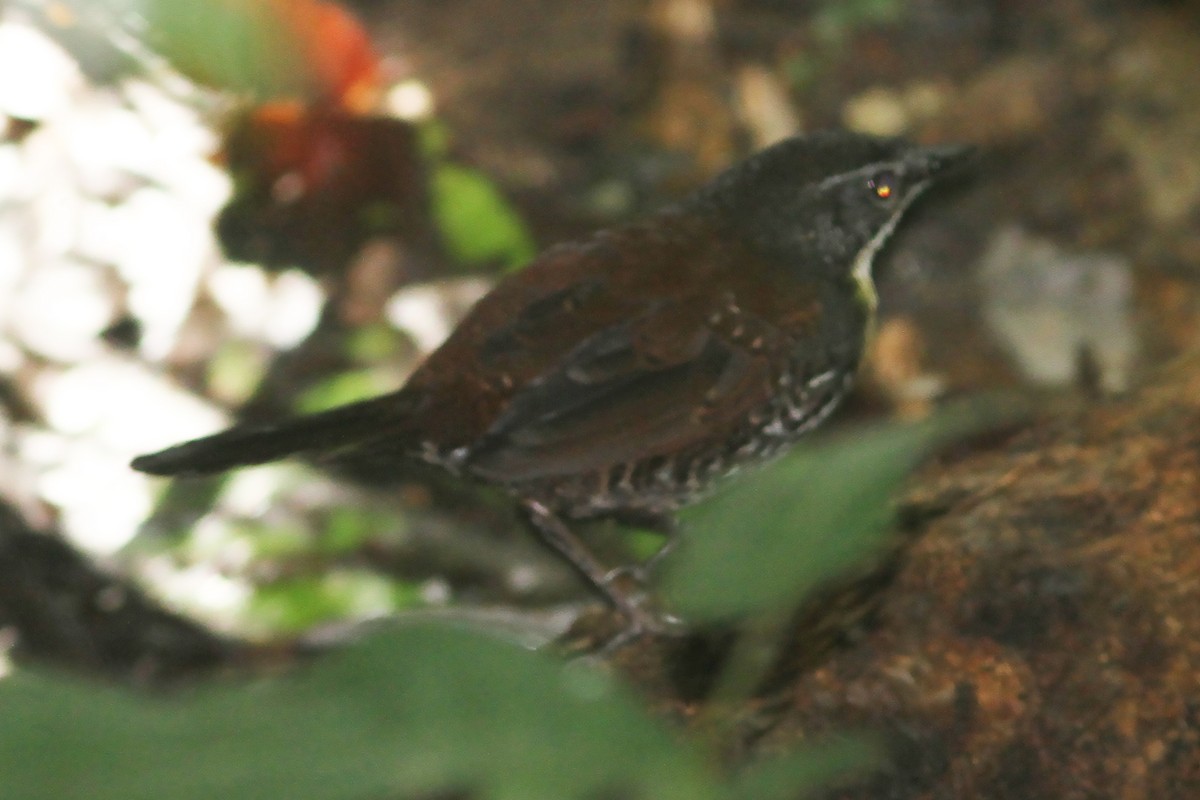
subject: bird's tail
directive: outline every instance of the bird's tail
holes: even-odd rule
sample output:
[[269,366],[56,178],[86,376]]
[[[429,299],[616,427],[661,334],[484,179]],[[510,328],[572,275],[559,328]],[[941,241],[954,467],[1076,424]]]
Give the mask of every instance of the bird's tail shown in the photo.
[[397,393],[335,408],[325,412],[297,417],[270,424],[241,424],[220,433],[179,444],[155,453],[139,456],[130,463],[133,469],[155,475],[208,475],[239,467],[266,463],[297,454],[323,454],[352,449],[357,444],[371,440],[392,439],[397,447],[402,447],[410,426],[412,404],[404,393]]

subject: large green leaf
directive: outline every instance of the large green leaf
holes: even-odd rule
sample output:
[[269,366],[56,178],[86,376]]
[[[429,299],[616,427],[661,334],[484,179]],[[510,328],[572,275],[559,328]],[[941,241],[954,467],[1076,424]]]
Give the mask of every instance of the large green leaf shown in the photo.
[[131,11],[142,18],[141,32],[148,43],[191,80],[221,89],[244,93],[259,100],[281,97],[308,97],[315,80],[311,67],[307,64],[294,32],[285,23],[285,4],[232,0],[105,0],[105,5],[118,14]]
[[883,764],[882,749],[872,736],[862,736],[857,738],[838,738],[810,745],[799,752],[776,756],[750,766],[732,779],[728,796],[732,800],[793,800],[848,776],[860,775]]
[[683,513],[683,543],[671,557],[663,588],[673,607],[690,620],[721,619],[788,608],[819,585],[873,553],[887,538],[891,524],[890,498],[902,480],[935,443],[978,427],[998,416],[993,403],[963,405],[921,424],[889,424],[799,447],[796,452],[768,468],[731,485],[711,499]]
[[619,790],[624,796],[692,800],[718,796],[716,775],[695,750],[679,742],[638,708],[634,700],[607,676],[579,665],[565,666],[548,657],[484,635],[451,627],[413,624],[328,657],[286,678],[202,689],[181,698],[151,698],[44,675],[20,673],[0,683],[0,796],[17,800],[260,800],[316,800],[404,796],[440,788],[474,788],[482,797],[521,800],[597,797]]

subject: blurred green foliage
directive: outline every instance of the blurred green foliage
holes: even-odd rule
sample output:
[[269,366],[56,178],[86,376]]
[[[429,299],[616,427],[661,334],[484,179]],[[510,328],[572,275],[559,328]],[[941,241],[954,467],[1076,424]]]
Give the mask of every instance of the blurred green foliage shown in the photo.
[[312,72],[296,42],[294,33],[280,24],[279,6],[266,2],[224,2],[213,0],[194,2],[174,2],[170,0],[102,0],[103,6],[116,19],[140,18],[139,30],[148,44],[169,61],[181,73],[198,83],[220,88],[258,100],[286,97],[304,97],[310,92],[313,79]]
[[272,798],[311,800],[405,796],[446,788],[477,790],[477,796],[502,800],[555,800],[617,796],[689,800],[712,798],[795,798],[807,787],[862,763],[869,753],[851,743],[834,743],[805,753],[779,757],[738,775],[721,774],[713,757],[648,716],[633,695],[610,676],[579,664],[566,666],[549,657],[474,631],[425,624],[406,626],[321,660],[284,678],[231,686],[211,686],[177,698],[148,697],[24,672],[0,683],[0,768],[6,797],[23,800],[128,800],[135,799],[190,800]]
[[267,349],[255,343],[234,339],[226,342],[220,346],[208,361],[206,369],[206,387],[212,396],[230,404],[244,402],[251,396],[258,385],[267,367]]
[[424,121],[419,127],[420,149],[431,169],[430,191],[433,216],[454,262],[464,266],[482,266],[497,265],[511,269],[523,266],[537,254],[536,244],[519,214],[489,177],[481,171],[455,163],[450,158],[453,135],[448,126],[439,119]]
[[[443,789],[472,790],[472,796],[526,800],[605,797],[797,799],[836,776],[877,764],[876,751],[859,739],[829,742],[734,769],[716,755],[723,743],[703,724],[704,736],[666,729],[613,676],[580,663],[569,664],[458,624],[405,624],[279,678],[204,687],[180,696],[149,698],[25,670],[0,683],[0,768],[5,796],[27,800],[163,798],[288,798],[292,800],[405,796]],[[742,619],[754,631],[756,618],[778,618],[815,587],[876,547],[890,526],[889,496],[929,448],[997,418],[995,404],[967,405],[918,425],[886,425],[812,446],[722,492],[686,515],[685,544],[673,558],[665,589],[677,608],[696,619]],[[280,583],[274,600],[268,591],[256,600],[281,628],[299,628],[355,605],[395,606],[405,601],[380,581],[338,593],[336,574],[327,579],[303,578]],[[370,520],[340,518],[330,523],[342,545],[351,546],[369,531]],[[721,703],[746,703],[751,687],[743,695],[718,694]]]
[[394,358],[403,346],[405,336],[384,322],[377,322],[357,328],[349,338],[349,353],[352,358],[364,364],[369,364]]
[[793,606],[821,584],[871,555],[886,542],[891,526],[890,495],[923,455],[937,442],[980,425],[980,409],[965,406],[920,424],[889,424],[800,448],[754,478],[732,483],[713,499],[686,510],[680,515],[687,536],[671,558],[664,591],[674,607],[687,618],[710,620],[764,613]]
[[331,510],[325,520],[322,535],[316,544],[318,552],[327,555],[334,555],[353,552],[382,530],[396,531],[402,528],[402,524],[393,518],[394,515],[353,507],[339,507]]
[[435,167],[431,183],[433,214],[453,259],[460,264],[469,265],[497,264],[509,268],[517,268],[531,260],[536,253],[534,242],[519,216],[487,176],[477,170],[451,163],[441,163]]
[[256,587],[246,612],[259,624],[275,632],[300,633],[321,624],[352,618],[362,619],[382,616],[422,605],[419,589],[411,584],[393,581],[365,570],[347,570],[337,569],[314,575],[305,575],[264,583]]
[[303,414],[314,413],[379,395],[393,388],[381,385],[379,373],[371,369],[362,369],[335,374],[325,379],[302,394],[296,402],[296,411]]
[[806,23],[812,41],[810,47],[791,56],[782,66],[792,86],[802,89],[812,86],[835,60],[853,53],[847,46],[852,36],[866,28],[890,25],[899,22],[906,12],[906,5],[900,0],[826,0],[816,7]]
[[901,18],[905,10],[905,4],[900,0],[831,0],[820,4],[810,21],[811,30],[818,39],[827,44],[842,45],[848,37],[861,28],[894,23]]
[[401,380],[395,365],[411,358],[412,345],[407,341],[405,335],[384,322],[376,322],[354,330],[345,340],[346,356],[355,366],[340,372],[330,374],[299,395],[295,403],[296,413],[314,413],[394,391]]

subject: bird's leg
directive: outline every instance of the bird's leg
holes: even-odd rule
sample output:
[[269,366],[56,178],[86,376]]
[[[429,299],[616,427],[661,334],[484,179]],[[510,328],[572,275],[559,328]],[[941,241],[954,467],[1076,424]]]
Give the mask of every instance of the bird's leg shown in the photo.
[[664,536],[664,542],[657,551],[643,562],[619,566],[609,571],[605,581],[615,581],[627,576],[644,586],[649,583],[649,578],[659,566],[665,556],[674,550],[678,543],[679,525],[678,520],[672,514],[635,511],[622,511],[613,518],[620,524],[653,532]]
[[565,523],[560,517],[541,503],[531,500],[522,501],[522,507],[533,527],[543,542],[571,564],[588,582],[599,593],[628,619],[634,632],[657,632],[662,626],[661,621],[639,603],[637,598],[619,582],[610,580],[608,571],[595,557],[587,546]]

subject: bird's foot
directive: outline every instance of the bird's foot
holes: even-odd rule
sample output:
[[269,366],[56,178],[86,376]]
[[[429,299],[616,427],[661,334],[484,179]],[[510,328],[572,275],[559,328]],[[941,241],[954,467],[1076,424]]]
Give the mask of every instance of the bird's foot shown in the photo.
[[537,500],[526,500],[523,506],[534,529],[545,543],[573,565],[602,596],[627,619],[628,625],[622,636],[626,641],[646,635],[678,635],[683,628],[682,624],[672,616],[656,613],[650,606],[642,564],[606,571],[587,547],[556,513]]
[[600,655],[610,655],[649,637],[656,639],[665,637],[681,638],[688,634],[688,629],[680,618],[664,613],[658,613],[643,606],[629,607],[621,606],[616,610],[625,617],[627,624],[608,639],[598,651]]
[[620,644],[645,635],[662,636],[683,636],[687,631],[687,627],[681,618],[655,608],[653,596],[645,587],[643,565],[630,565],[612,569],[604,578],[602,586],[616,610],[626,618],[628,624],[625,630],[616,638]]
[[603,584],[607,587],[615,587],[620,590],[645,593],[645,588],[649,581],[649,571],[645,563],[632,563],[613,568],[606,573],[603,579]]
[[652,593],[648,588],[652,577],[660,567],[664,557],[674,550],[678,542],[674,521],[666,517],[669,526],[660,522],[658,529],[664,531],[668,537],[662,547],[645,561],[618,566],[608,571],[601,582],[601,587],[614,605],[629,621],[628,627],[610,647],[618,647],[627,642],[645,635],[681,637],[688,633],[689,627],[682,618],[655,608]]

